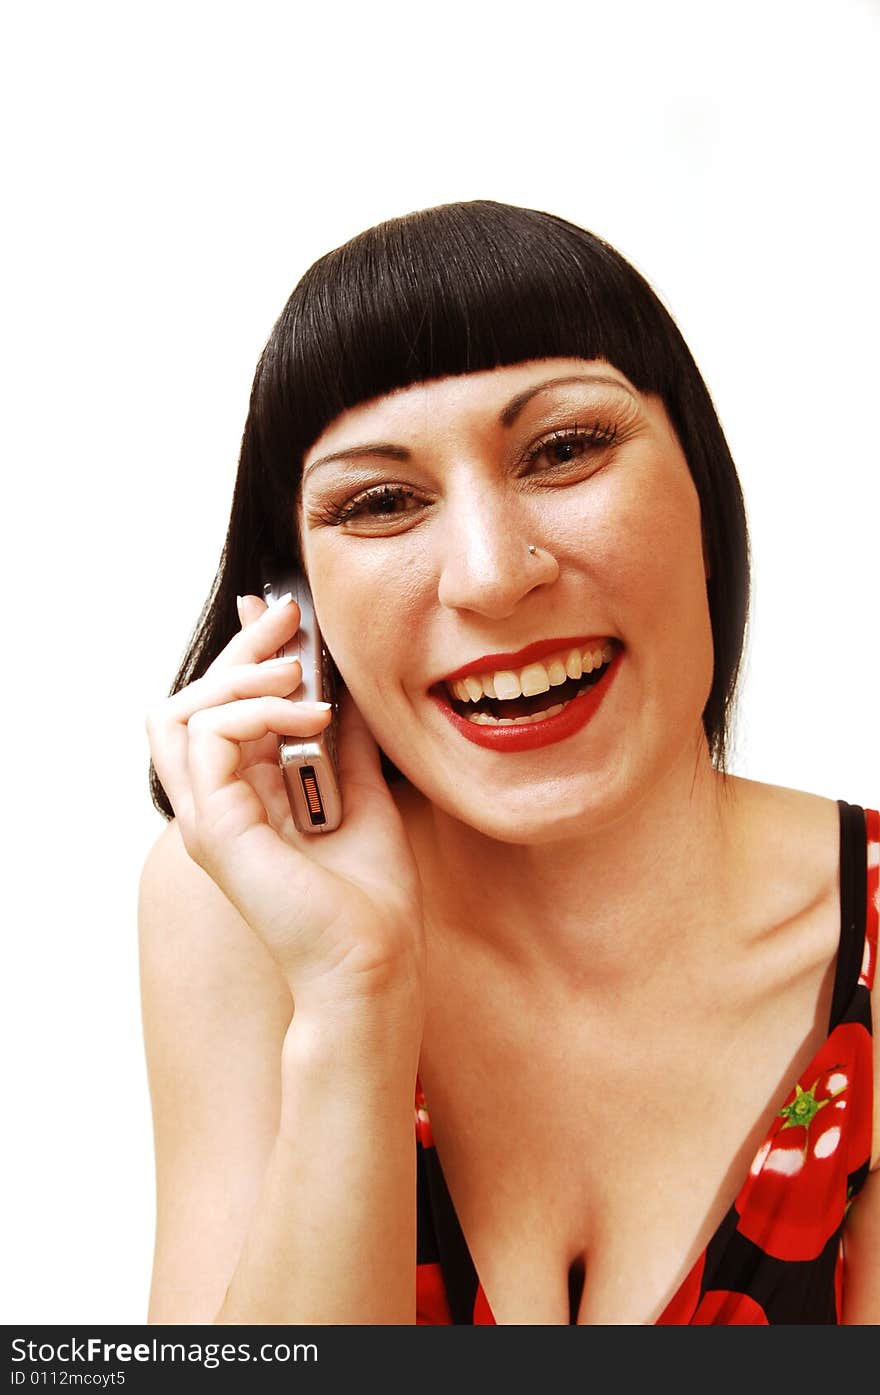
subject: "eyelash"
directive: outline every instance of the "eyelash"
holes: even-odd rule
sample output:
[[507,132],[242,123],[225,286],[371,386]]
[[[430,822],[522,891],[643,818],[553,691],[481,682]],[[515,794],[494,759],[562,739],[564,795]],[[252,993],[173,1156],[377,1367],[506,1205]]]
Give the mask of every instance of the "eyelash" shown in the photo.
[[[375,501],[387,504],[389,511],[373,513],[372,517],[382,519],[392,517],[392,506],[399,500],[417,498],[417,492],[409,487],[400,485],[385,485],[375,487],[340,505],[329,504],[319,513],[320,521],[335,527],[362,514],[367,506]],[[550,447],[556,444],[583,443],[589,446],[606,448],[614,444],[619,433],[616,426],[597,425],[589,427],[575,426],[558,430],[543,438],[525,452],[522,463],[530,466]]]

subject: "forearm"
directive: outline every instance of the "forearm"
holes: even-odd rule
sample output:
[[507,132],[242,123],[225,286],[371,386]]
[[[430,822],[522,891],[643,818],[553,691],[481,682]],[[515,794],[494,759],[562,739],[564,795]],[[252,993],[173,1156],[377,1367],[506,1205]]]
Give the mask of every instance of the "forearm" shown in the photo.
[[418,1053],[416,1033],[395,1021],[317,1026],[295,1019],[284,1047],[280,1126],[239,1259],[216,1323],[409,1324],[415,1321],[416,1206],[416,1158],[413,1104]]

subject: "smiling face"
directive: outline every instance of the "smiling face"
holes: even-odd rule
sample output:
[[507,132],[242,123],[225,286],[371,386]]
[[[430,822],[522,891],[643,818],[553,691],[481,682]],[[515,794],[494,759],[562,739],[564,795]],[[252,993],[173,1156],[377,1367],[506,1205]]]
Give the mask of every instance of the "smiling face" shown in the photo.
[[[681,448],[660,399],[637,392],[621,372],[605,362],[555,358],[421,383],[352,408],[333,421],[306,455],[298,516],[302,553],[325,642],[377,742],[411,783],[439,808],[488,835],[505,841],[534,842],[576,835],[621,815],[681,760],[708,759],[700,718],[712,683],[713,657],[698,498]],[[573,657],[558,697],[576,697],[553,721],[495,726],[497,715],[559,702],[553,690],[508,709],[484,696],[470,707],[440,680],[478,660],[469,681],[543,662],[555,687],[572,650],[600,653],[614,661],[584,697]],[[484,710],[479,726],[453,712]],[[536,644],[541,652],[498,661]],[[496,698],[513,690],[498,675]]]

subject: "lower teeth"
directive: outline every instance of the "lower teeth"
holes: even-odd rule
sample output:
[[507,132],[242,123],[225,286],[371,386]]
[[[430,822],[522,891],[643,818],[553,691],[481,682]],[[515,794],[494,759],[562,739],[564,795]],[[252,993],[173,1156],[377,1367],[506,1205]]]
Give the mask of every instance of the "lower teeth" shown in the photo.
[[[480,712],[465,715],[466,720],[475,724],[490,725],[513,725],[532,724],[549,718],[563,711],[574,698],[535,713],[517,718],[495,718],[486,713]],[[578,690],[574,697],[579,697],[595,684],[590,683],[585,685]]]

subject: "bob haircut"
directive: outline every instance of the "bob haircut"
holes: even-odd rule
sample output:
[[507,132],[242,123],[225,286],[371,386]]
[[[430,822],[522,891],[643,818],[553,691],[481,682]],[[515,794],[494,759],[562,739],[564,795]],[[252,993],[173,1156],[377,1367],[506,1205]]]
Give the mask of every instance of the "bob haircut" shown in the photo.
[[[265,575],[302,565],[296,514],[304,455],[333,420],[350,407],[418,382],[549,357],[603,359],[620,369],[639,391],[659,395],[677,434],[698,494],[709,574],[707,589],[714,649],[713,683],[702,717],[713,766],[726,774],[727,744],[748,613],[749,543],[741,485],[708,390],[674,321],[642,276],[607,242],[557,216],[482,199],[417,211],[368,229],[314,263],[295,287],[259,359],[250,398],[226,540],[215,579],[170,692],[200,677],[238,629],[237,594],[261,594]],[[154,804],[168,818],[174,811],[151,764],[150,781]],[[389,781],[404,778],[382,751],[382,770]]]

